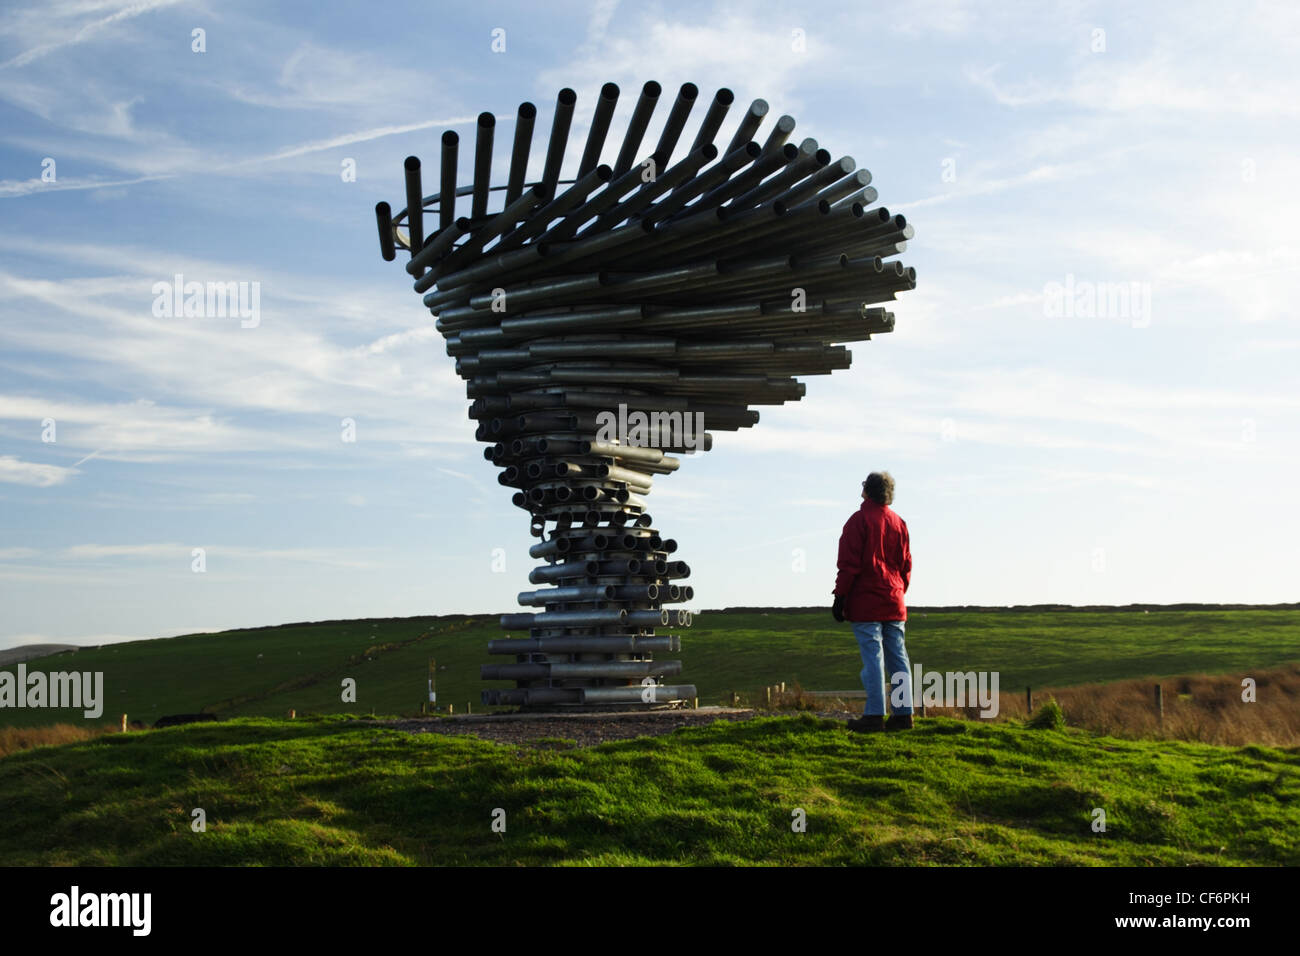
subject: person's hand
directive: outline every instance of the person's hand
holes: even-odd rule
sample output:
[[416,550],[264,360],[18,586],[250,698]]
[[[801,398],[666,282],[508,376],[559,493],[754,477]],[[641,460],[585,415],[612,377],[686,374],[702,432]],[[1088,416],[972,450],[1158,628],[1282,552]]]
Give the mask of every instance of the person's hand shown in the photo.
[[831,613],[836,622],[844,622],[845,618],[843,613],[845,598],[843,595],[837,595],[836,594]]

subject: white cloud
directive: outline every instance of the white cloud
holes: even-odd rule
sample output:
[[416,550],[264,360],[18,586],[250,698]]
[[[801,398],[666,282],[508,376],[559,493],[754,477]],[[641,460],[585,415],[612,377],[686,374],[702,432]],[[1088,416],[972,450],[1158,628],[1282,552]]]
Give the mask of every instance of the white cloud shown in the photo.
[[175,4],[179,0],[144,0],[128,5],[105,17],[81,23],[74,30],[71,25],[53,22],[79,12],[87,8],[67,4],[40,11],[38,16],[24,18],[25,24],[40,24],[40,30],[43,40],[9,60],[0,64],[0,70],[20,68],[59,50],[84,43],[111,26],[153,10]]
[[35,193],[93,189],[99,190],[161,180],[172,177],[168,175],[143,176],[124,180],[109,180],[96,178],[82,179],[67,179],[45,182],[38,177],[26,180],[0,180],[0,198],[10,198],[26,196]]
[[436,127],[447,127],[476,122],[477,115],[428,120],[407,124],[372,128],[288,147],[241,162],[233,162],[215,168],[221,170],[248,164],[272,162],[400,134]]
[[336,550],[313,548],[261,548],[202,543],[192,544],[155,542],[134,544],[83,544],[68,546],[57,553],[58,560],[79,561],[112,561],[116,559],[148,559],[174,561],[188,566],[194,547],[203,547],[210,572],[215,562],[221,559],[235,559],[241,561],[283,562],[301,564],[314,564],[353,569],[378,567],[373,561],[359,559],[354,550]]
[[907,202],[890,204],[889,208],[892,213],[977,196],[986,196],[1029,185],[1049,184],[1090,172],[1093,167],[1087,162],[1058,164],[1044,164],[1017,175],[999,179],[977,179],[964,174],[951,191]]
[[75,469],[61,466],[25,461],[13,456],[0,456],[0,482],[4,482],[39,487],[47,487],[60,484],[77,473]]
[[[58,390],[39,396],[7,395],[0,404],[0,418],[54,417],[61,425],[60,442],[82,454],[94,451],[107,458],[184,455],[194,451],[338,448],[341,418],[354,417],[362,438],[356,449],[374,448],[375,442],[469,444],[474,430],[464,419],[464,390],[427,314],[400,284],[379,291],[315,277],[268,272],[264,267],[206,261],[143,249],[29,242],[0,236],[0,245],[21,254],[76,262],[78,267],[128,270],[129,275],[53,280],[0,272],[0,297],[11,320],[0,328],[0,348],[63,357],[80,370],[65,381],[74,391],[90,381],[151,397],[134,402],[89,402],[64,399]],[[239,320],[155,318],[151,285],[176,275],[258,281],[262,288],[262,322],[257,328],[240,329]],[[367,344],[355,344],[356,332],[387,328]],[[276,412],[275,423],[249,420],[250,412]],[[392,332],[393,316],[405,316],[406,329]]]

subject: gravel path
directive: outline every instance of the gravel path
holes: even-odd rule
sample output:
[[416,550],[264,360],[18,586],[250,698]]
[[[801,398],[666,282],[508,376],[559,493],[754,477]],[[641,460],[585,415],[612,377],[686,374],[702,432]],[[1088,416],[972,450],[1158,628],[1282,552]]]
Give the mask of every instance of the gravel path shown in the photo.
[[757,714],[752,709],[707,708],[652,711],[629,711],[571,714],[516,714],[460,715],[382,722],[388,726],[414,733],[436,733],[477,736],[498,742],[528,745],[544,738],[574,739],[578,746],[591,746],[608,741],[666,734],[683,727],[703,726],[718,720],[749,720]]

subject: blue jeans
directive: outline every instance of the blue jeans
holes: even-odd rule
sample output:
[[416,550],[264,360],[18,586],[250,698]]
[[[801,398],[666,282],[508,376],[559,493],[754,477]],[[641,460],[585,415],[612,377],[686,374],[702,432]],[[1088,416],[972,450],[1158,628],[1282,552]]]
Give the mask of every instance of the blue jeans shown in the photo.
[[894,706],[891,711],[896,715],[912,715],[912,693],[910,665],[904,641],[905,625],[901,620],[880,622],[850,622],[859,645],[863,664],[861,678],[866,694],[865,716],[884,716],[886,712],[886,699],[895,688],[894,675],[901,674],[903,706]]

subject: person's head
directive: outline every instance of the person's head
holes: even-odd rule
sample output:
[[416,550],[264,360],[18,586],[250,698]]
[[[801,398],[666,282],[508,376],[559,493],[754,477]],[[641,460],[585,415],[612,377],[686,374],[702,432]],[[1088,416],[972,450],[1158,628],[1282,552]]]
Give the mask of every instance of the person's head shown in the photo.
[[872,472],[863,483],[863,497],[883,506],[889,505],[893,502],[894,490],[894,480],[888,472]]

